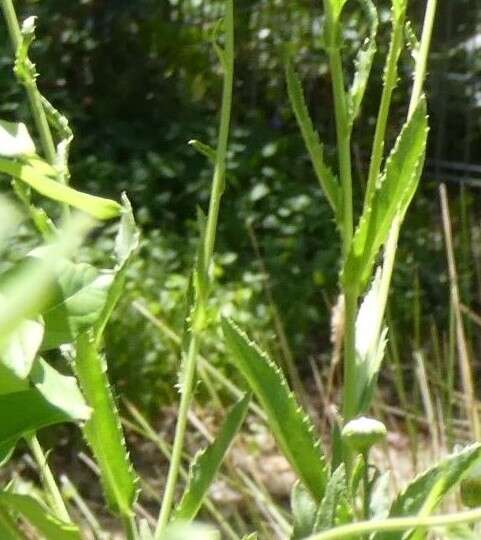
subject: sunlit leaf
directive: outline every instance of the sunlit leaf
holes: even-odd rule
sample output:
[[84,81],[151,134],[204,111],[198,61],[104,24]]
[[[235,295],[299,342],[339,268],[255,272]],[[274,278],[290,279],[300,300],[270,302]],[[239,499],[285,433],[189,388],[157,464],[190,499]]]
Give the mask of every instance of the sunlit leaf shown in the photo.
[[2,120],[0,120],[0,156],[9,157],[15,157],[35,154],[35,146],[24,123],[14,123]]
[[222,327],[228,350],[232,361],[245,378],[267,414],[269,425],[283,453],[289,461],[303,483],[318,502],[322,499],[327,481],[327,466],[319,442],[314,437],[312,424],[290,391],[284,377],[276,365],[229,320],[222,319]]
[[92,415],[83,428],[84,434],[94,454],[101,473],[101,479],[110,509],[125,516],[131,515],[133,506],[137,495],[137,479],[132,467],[127,451],[116,404],[107,377],[107,365],[105,359],[99,352],[92,332],[83,333],[78,339],[76,346],[75,371],[88,406],[92,408]]
[[[417,516],[426,516],[431,514],[439,505],[447,494],[456,488],[473,467],[481,461],[481,443],[476,443],[459,452],[453,454],[444,459],[411,482],[397,497],[390,510],[389,517]],[[423,531],[419,531],[419,537],[416,531],[409,532],[381,532],[376,534],[372,540],[419,540],[424,537]]]
[[392,225],[395,219],[403,218],[407,210],[418,185],[424,161],[428,129],[426,113],[426,102],[423,97],[410,120],[405,124],[386,164],[384,172],[379,179],[375,189],[363,212],[352,242],[350,251],[345,266],[343,274],[343,280],[345,287],[349,288],[353,287],[362,290],[366,287],[381,246],[385,243]]
[[21,162],[0,158],[0,172],[11,176],[16,179],[26,183],[33,189],[42,195],[56,201],[66,204],[83,211],[102,221],[120,216],[121,211],[121,205],[112,200],[95,196],[78,191],[57,181],[57,170],[39,158],[29,158]]

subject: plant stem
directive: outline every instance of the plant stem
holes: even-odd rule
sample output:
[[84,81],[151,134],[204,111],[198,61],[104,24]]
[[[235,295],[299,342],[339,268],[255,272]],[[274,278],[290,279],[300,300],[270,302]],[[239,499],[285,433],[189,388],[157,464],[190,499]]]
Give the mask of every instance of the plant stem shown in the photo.
[[396,19],[394,9],[392,13],[393,19],[393,27],[390,45],[384,73],[384,83],[380,106],[378,114],[370,162],[366,194],[364,204],[368,205],[375,188],[377,179],[379,175],[383,158],[386,129],[394,90],[397,84],[398,70],[398,62],[403,47],[404,25],[406,4],[400,17]]
[[61,520],[70,524],[71,520],[69,515],[62,496],[51,470],[48,464],[47,459],[35,434],[26,437],[27,443],[38,465],[41,479],[46,490],[50,505],[56,516]]
[[[52,135],[41,101],[40,96],[35,80],[32,80],[29,84],[25,85],[33,117],[40,139],[43,151],[47,160],[50,164],[54,164],[56,157],[56,153]],[[21,31],[15,11],[12,0],[1,0],[1,5],[12,45],[15,55],[22,40]]]
[[344,335],[344,375],[343,398],[343,419],[346,424],[357,415],[357,406],[356,383],[357,378],[356,359],[356,346],[355,342],[356,336],[356,322],[357,314],[358,294],[356,290],[345,290]]
[[[223,56],[224,78],[219,133],[214,173],[203,249],[204,253],[204,266],[201,270],[208,276],[211,264],[216,234],[221,197],[224,190],[227,149],[232,103],[234,64],[234,25],[233,0],[228,0],[226,4],[225,25],[225,50]],[[183,366],[181,398],[170,466],[155,535],[156,540],[160,539],[168,523],[171,512],[179,470],[186,429],[188,413],[192,397],[200,337],[200,333],[196,330],[192,332],[187,355]],[[194,304],[193,313],[195,313],[200,301],[197,294]]]
[[478,522],[481,521],[481,509],[474,510],[456,513],[449,515],[443,515],[427,517],[421,517],[417,516],[411,517],[364,521],[341,526],[322,533],[311,535],[305,540],[338,540],[348,538],[359,538],[364,534],[368,534],[374,532],[386,532],[405,531],[416,528],[423,528],[444,527]]
[[427,68],[427,64],[434,24],[437,6],[437,0],[428,0],[427,3],[420,46],[416,60],[416,65],[415,74],[408,114],[408,119],[412,116],[422,95]]

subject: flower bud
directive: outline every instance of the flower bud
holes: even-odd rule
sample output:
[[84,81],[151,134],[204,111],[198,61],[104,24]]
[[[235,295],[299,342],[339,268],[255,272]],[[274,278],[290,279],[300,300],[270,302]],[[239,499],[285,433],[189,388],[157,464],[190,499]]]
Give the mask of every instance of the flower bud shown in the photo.
[[345,425],[341,433],[343,441],[352,449],[360,453],[363,453],[370,449],[373,445],[385,439],[387,432],[385,425],[381,422],[372,418],[364,417],[359,417],[359,418],[352,420]]

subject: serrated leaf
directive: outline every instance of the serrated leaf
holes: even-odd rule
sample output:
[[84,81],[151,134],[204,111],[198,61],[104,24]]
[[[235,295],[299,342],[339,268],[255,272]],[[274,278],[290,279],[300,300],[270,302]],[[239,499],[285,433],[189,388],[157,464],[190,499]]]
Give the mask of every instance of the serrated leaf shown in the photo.
[[380,249],[387,239],[392,224],[396,218],[403,219],[418,185],[424,161],[428,129],[426,113],[426,99],[422,98],[414,113],[404,126],[390,155],[383,172],[370,199],[366,205],[355,233],[343,272],[343,281],[346,288],[356,288],[361,292],[367,284]]
[[222,327],[228,350],[234,363],[246,380],[267,414],[269,425],[275,437],[280,448],[303,483],[318,502],[322,499],[327,481],[328,469],[318,441],[313,437],[313,427],[308,417],[299,405],[289,389],[284,377],[276,365],[247,338],[231,320],[222,319]]
[[[347,480],[344,465],[340,465],[334,472],[327,483],[325,494],[316,514],[315,524],[313,531],[320,532],[331,529],[335,526],[340,524],[337,519],[339,512],[341,506],[346,506],[348,497],[347,488]],[[341,509],[344,514],[346,509]]]
[[27,156],[35,153],[36,149],[25,124],[21,123],[14,123],[2,120],[0,120],[0,156],[9,157]]
[[376,39],[379,21],[376,7],[371,0],[360,0],[361,5],[367,17],[369,26],[369,36],[365,39],[358,52],[355,61],[355,72],[354,79],[348,94],[348,106],[349,122],[351,127],[359,114],[362,103],[370,75],[374,57],[377,49],[376,43]]
[[25,319],[11,335],[0,353],[0,362],[16,377],[20,379],[25,379],[30,372],[36,355],[41,345],[44,333],[44,326],[42,321]]
[[196,456],[190,471],[189,481],[179,505],[174,514],[174,519],[184,521],[190,521],[194,519],[210,486],[212,483],[234,438],[241,426],[245,418],[248,408],[251,395],[247,395],[233,406],[229,412],[214,442]]
[[4,492],[0,492],[0,506],[19,513],[45,538],[59,540],[81,540],[79,529],[74,524],[62,522],[48,511],[41,503],[31,496]]
[[309,492],[301,483],[296,482],[293,487],[291,493],[291,509],[293,520],[293,532],[290,540],[299,540],[308,536],[314,531],[316,516],[318,505]]
[[108,321],[124,289],[127,271],[139,248],[140,242],[140,232],[136,225],[135,220],[130,202],[125,194],[122,194],[122,201],[123,205],[120,223],[115,242],[115,251],[117,263],[112,273],[113,278],[108,290],[106,299],[100,314],[95,322],[95,335],[98,344]]
[[107,367],[105,359],[98,351],[93,333],[89,331],[81,335],[78,339],[76,345],[75,372],[88,405],[92,410],[92,415],[83,428],[84,434],[93,452],[100,470],[102,483],[110,509],[125,516],[131,515],[133,506],[137,495],[137,479],[128,455],[116,403],[112,394],[107,376]]
[[[75,263],[65,259],[58,259],[54,270],[56,278],[52,287],[50,300],[47,306],[41,311],[45,325],[45,333],[42,345],[42,350],[48,350],[66,343],[72,343],[76,337],[96,323],[105,307],[110,289],[114,279],[114,273],[110,271],[100,271],[87,263]],[[37,254],[41,257],[48,257],[48,252],[41,251]]]
[[[389,517],[418,516],[425,516],[431,514],[439,505],[449,492],[456,488],[473,467],[481,462],[481,443],[476,443],[460,451],[449,456],[412,481],[402,493],[396,498],[389,512]],[[373,540],[411,540],[423,538],[423,531],[419,531],[418,537],[416,531],[405,532],[381,532],[374,535]]]
[[292,61],[288,58],[286,62],[286,76],[289,99],[307,149],[309,153],[316,175],[323,191],[337,219],[339,218],[340,189],[335,177],[329,167],[325,164],[323,148],[318,135],[312,123],[306,104],[302,87],[292,65]]
[[62,184],[56,180],[58,174],[55,168],[50,165],[39,158],[26,158],[21,162],[0,158],[0,172],[8,175],[27,184],[33,189],[42,195],[58,202],[66,204],[83,211],[100,220],[108,220],[119,216],[121,212],[121,206],[116,201],[84,193]]

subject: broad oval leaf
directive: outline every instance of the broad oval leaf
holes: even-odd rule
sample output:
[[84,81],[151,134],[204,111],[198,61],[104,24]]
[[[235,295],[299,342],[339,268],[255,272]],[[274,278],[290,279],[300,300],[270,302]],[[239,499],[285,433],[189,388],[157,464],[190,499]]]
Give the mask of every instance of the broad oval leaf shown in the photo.
[[[70,414],[58,407],[48,402],[36,388],[28,390],[0,395],[0,446],[15,442],[26,433],[34,432],[44,427],[54,424],[78,420]],[[13,410],[16,414],[11,414]]]
[[[449,456],[412,481],[402,493],[398,495],[389,512],[389,517],[418,516],[426,516],[432,513],[439,505],[447,493],[456,488],[473,467],[481,461],[481,443],[475,443],[460,451]],[[409,533],[396,531],[397,532],[381,532],[374,535],[373,540],[386,540],[419,539],[425,536],[416,536],[416,532]]]
[[[100,271],[87,263],[74,263],[66,259],[57,259],[55,273],[56,278],[51,289],[50,298],[48,304],[42,311],[45,327],[45,333],[42,345],[42,350],[48,350],[73,341],[79,335],[97,322],[106,304],[110,288],[114,279],[114,274],[110,271]],[[48,256],[48,252],[40,252],[41,257]]]
[[404,126],[388,159],[383,173],[379,180],[373,193],[366,205],[355,233],[343,272],[343,281],[346,288],[356,288],[361,292],[366,286],[370,278],[373,267],[380,249],[387,239],[392,224],[397,217],[402,220],[415,193],[421,174],[424,161],[428,129],[426,111],[426,99],[422,98],[414,113]]
[[59,540],[81,540],[81,536],[78,527],[71,523],[66,523],[61,521],[53,515],[37,500],[29,495],[4,492],[0,492],[0,504],[3,508],[7,508],[12,511],[20,514],[45,538]]
[[317,501],[322,499],[327,481],[328,469],[318,441],[313,437],[313,425],[290,391],[284,377],[276,365],[252,342],[238,328],[231,320],[222,319],[222,327],[228,349],[233,362],[245,378],[267,414],[269,425],[282,451],[296,472],[303,483]]
[[308,536],[313,533],[315,524],[318,505],[309,492],[301,483],[296,482],[291,491],[291,508],[293,520],[293,531],[291,536],[291,540],[299,540]]
[[194,519],[210,486],[211,485],[234,438],[241,426],[245,418],[248,408],[251,395],[247,395],[233,406],[229,412],[216,438],[211,445],[197,455],[191,467],[189,481],[183,496],[174,515],[174,519],[184,521],[190,521]]
[[32,140],[25,124],[21,123],[14,123],[3,120],[0,120],[0,155],[7,157],[15,157],[33,155],[36,151],[35,146]]
[[36,355],[41,345],[44,333],[44,326],[42,320],[33,320],[25,319],[10,336],[0,354],[0,362],[16,377],[20,379],[25,379],[30,372]]

